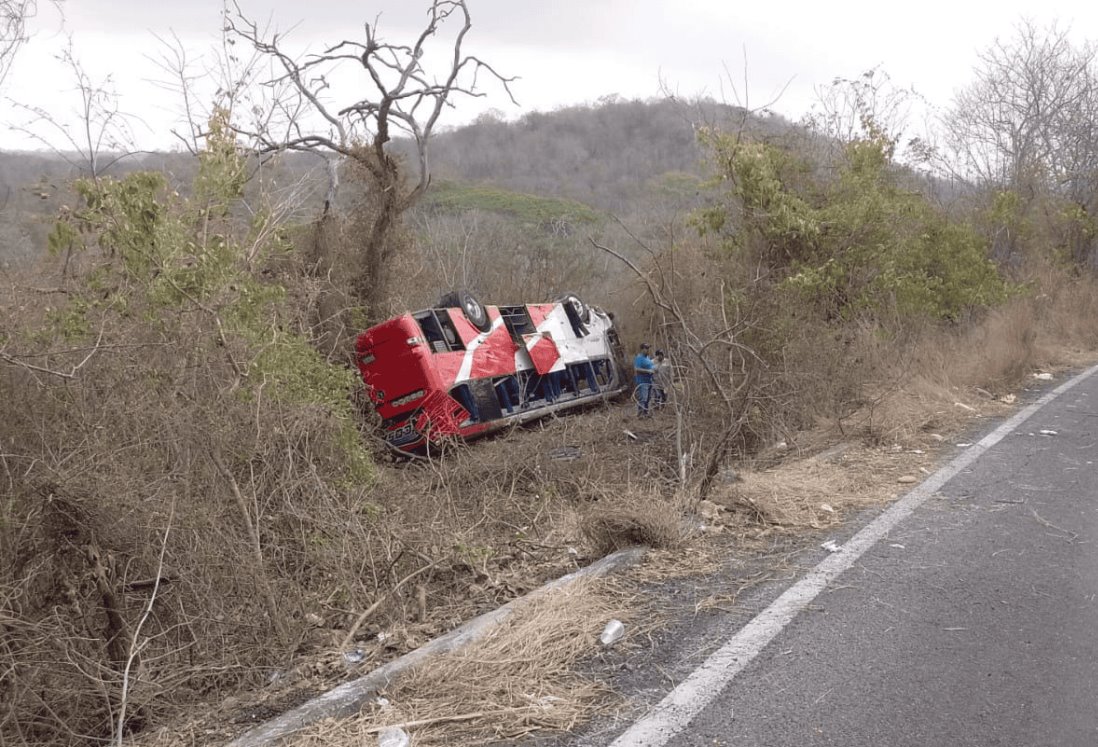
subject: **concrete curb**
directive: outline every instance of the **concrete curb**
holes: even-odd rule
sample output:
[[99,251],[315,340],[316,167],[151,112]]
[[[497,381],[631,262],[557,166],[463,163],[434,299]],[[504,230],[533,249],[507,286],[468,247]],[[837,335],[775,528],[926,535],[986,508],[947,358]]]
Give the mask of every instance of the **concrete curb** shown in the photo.
[[548,583],[526,596],[515,599],[499,608],[484,614],[355,680],[346,683],[252,729],[229,743],[226,747],[268,747],[325,718],[347,718],[359,712],[366,701],[390,685],[403,675],[422,664],[431,657],[456,650],[483,637],[499,626],[512,612],[541,595],[555,589],[561,588],[581,579],[596,578],[638,563],[648,549],[643,547],[634,547],[614,553],[592,564]]

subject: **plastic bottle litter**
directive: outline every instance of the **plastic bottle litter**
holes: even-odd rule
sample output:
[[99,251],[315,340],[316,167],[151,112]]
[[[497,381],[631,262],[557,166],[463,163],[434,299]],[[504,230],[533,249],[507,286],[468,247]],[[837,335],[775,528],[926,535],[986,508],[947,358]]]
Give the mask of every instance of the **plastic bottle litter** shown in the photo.
[[608,622],[599,638],[601,644],[605,647],[609,647],[613,645],[622,638],[624,631],[624,624],[615,618]]
[[353,650],[344,652],[343,657],[346,663],[353,664],[361,663],[365,658],[365,653],[360,649],[355,649]]
[[378,747],[407,747],[410,743],[410,736],[403,730],[396,727],[389,727],[379,732],[378,737]]

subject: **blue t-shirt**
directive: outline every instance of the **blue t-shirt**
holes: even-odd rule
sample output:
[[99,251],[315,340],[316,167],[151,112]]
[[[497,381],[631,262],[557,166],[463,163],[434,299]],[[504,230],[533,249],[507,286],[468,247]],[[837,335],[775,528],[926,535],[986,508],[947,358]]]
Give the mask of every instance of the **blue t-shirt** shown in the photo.
[[634,360],[634,372],[636,384],[651,384],[653,380],[653,376],[655,368],[654,361],[643,352],[637,354]]

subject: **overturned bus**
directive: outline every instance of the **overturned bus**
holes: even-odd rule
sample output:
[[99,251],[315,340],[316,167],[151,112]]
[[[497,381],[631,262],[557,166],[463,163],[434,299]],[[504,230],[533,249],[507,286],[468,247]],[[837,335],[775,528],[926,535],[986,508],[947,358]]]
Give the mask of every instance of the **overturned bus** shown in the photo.
[[396,450],[413,453],[425,451],[430,445],[450,437],[472,438],[511,425],[611,397],[625,390],[628,378],[621,364],[621,351],[612,316],[570,294],[555,302],[500,306],[484,306],[468,292],[460,291],[445,295],[436,307],[395,317],[361,332],[356,341],[356,360],[370,399],[382,419],[385,441]]

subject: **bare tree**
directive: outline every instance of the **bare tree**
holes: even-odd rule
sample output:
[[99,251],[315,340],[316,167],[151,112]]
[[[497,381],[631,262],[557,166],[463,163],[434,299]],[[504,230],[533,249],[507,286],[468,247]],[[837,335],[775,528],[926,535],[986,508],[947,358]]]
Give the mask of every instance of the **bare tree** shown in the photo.
[[28,19],[34,16],[37,10],[37,0],[0,0],[0,85],[4,82],[18,49],[28,40],[28,34],[26,24]]
[[[705,498],[716,476],[763,396],[760,375],[767,363],[741,339],[757,322],[751,311],[730,300],[737,293],[722,279],[718,280],[716,313],[698,314],[697,299],[679,286],[683,270],[675,266],[674,250],[658,254],[624,226],[627,233],[649,254],[648,268],[642,267],[614,248],[589,238],[593,247],[621,261],[642,285],[660,320],[661,333],[675,341],[675,348],[683,357],[681,362],[694,372],[698,391],[683,398],[697,397],[694,403],[675,403],[679,480],[683,487],[689,486],[696,498]],[[720,412],[722,424],[715,439],[710,433],[701,439],[692,434],[700,431],[696,422],[688,422],[696,411]],[[693,473],[687,468],[696,452],[701,462]],[[706,406],[695,407],[705,399]]]
[[975,83],[959,92],[944,125],[956,171],[979,183],[1033,190],[1055,174],[1073,170],[1069,163],[1076,160],[1080,121],[1093,107],[1094,96],[1098,94],[1093,67],[1097,49],[1089,43],[1081,47],[1073,45],[1066,31],[1053,26],[1043,31],[1027,21],[1019,26],[1016,38],[1006,42],[999,40],[980,54]]
[[[944,123],[947,149],[946,170],[975,185],[1012,192],[1018,202],[1018,215],[1026,215],[1038,197],[1046,196],[1065,201],[1084,223],[1078,235],[1066,239],[1074,259],[1080,264],[1089,258],[1094,231],[1088,227],[1098,207],[1098,93],[1097,46],[1092,43],[1074,44],[1065,30],[1053,26],[1043,29],[1024,21],[1011,41],[997,41],[981,54],[975,82],[958,94]],[[997,253],[1006,256],[1016,253],[1016,235],[1007,229],[997,236]]]
[[879,68],[872,68],[853,78],[835,77],[830,84],[816,88],[817,100],[803,122],[812,131],[824,136],[817,141],[816,146],[824,149],[825,161],[832,164],[845,150],[846,146],[857,141],[872,141],[881,145],[889,159],[910,162],[921,160],[925,153],[925,140],[916,136],[903,141],[913,110],[922,98],[912,89],[898,87],[887,73]]
[[[245,40],[270,61],[274,72],[267,86],[290,85],[294,96],[271,99],[269,111],[259,112],[251,130],[241,129],[252,138],[259,152],[304,151],[323,155],[328,161],[329,186],[323,216],[334,208],[341,164],[348,161],[364,175],[373,203],[372,216],[362,243],[362,266],[352,284],[359,299],[373,312],[383,291],[385,269],[395,249],[390,241],[402,215],[420,198],[430,182],[428,143],[443,111],[455,96],[484,96],[479,77],[488,76],[510,96],[511,78],[503,76],[482,59],[466,53],[463,46],[473,23],[465,0],[432,0],[427,10],[427,23],[411,44],[390,43],[380,36],[377,22],[364,24],[362,40],[344,40],[327,47],[322,53],[296,58],[287,49],[284,35],[263,29],[246,17],[234,0],[232,12],[226,13],[226,27],[239,38]],[[333,102],[333,82],[349,66],[365,74],[365,82],[352,101]],[[411,141],[415,165],[408,180],[401,163],[391,150],[391,139],[400,133]],[[452,31],[444,60],[436,74],[425,67],[437,40],[444,31]]]
[[99,81],[92,79],[76,55],[71,37],[58,59],[69,69],[77,97],[77,107],[74,112],[75,117],[71,122],[56,113],[37,106],[15,103],[16,107],[29,116],[26,122],[13,128],[64,158],[73,167],[93,179],[97,179],[117,162],[135,152],[134,138],[130,122],[133,115],[122,112],[111,75]]

